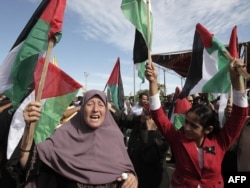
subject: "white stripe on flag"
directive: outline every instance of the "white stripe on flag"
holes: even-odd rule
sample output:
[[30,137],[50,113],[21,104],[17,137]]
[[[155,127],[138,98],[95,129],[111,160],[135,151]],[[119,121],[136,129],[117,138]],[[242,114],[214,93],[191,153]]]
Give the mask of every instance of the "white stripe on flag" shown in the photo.
[[[7,154],[7,159],[11,159],[10,158],[18,144],[22,136],[24,131],[25,123],[23,116],[23,111],[24,109],[30,102],[35,101],[35,91],[32,91],[24,100],[20,105],[13,116],[10,126],[9,135],[8,135]],[[44,99],[40,102],[43,104],[45,103],[46,99]]]
[[15,61],[16,57],[19,52],[20,48],[22,45],[22,43],[21,43],[8,53],[6,57],[0,67],[0,82],[1,84],[0,89],[0,93],[2,93],[13,86],[13,82],[11,78],[11,70]]
[[34,94],[34,90],[29,96],[25,98],[25,99],[20,105],[16,111],[12,119],[11,123],[8,137],[7,154],[7,159],[9,159],[14,151],[20,140],[22,136],[24,131],[25,123],[23,116],[23,111],[27,104],[35,100]]

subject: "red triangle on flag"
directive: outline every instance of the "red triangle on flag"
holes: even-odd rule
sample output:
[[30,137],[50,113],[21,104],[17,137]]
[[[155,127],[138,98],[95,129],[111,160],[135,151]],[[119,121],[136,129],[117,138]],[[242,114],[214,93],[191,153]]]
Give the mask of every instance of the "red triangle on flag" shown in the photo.
[[231,56],[235,58],[239,58],[238,49],[238,43],[237,30],[237,26],[234,26],[234,27],[231,34],[229,45],[229,52],[231,55]]
[[[82,87],[82,85],[77,82],[66,73],[56,66],[51,63],[49,63],[48,69],[44,86],[41,99],[48,98],[65,95],[66,94],[73,92]],[[37,93],[42,72],[44,64],[44,57],[40,58],[38,62],[34,73],[35,91]]]

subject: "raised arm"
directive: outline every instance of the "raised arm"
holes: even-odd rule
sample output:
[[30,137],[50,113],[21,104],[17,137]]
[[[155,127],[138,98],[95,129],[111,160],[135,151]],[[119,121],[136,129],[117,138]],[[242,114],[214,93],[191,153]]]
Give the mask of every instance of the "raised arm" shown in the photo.
[[158,75],[157,70],[153,64],[154,63],[147,63],[146,66],[146,70],[145,75],[147,79],[149,82],[149,95],[152,96],[156,95],[158,92],[158,84],[157,86],[158,81],[157,78],[158,80]]
[[245,92],[244,82],[243,78],[239,73],[238,69],[241,67],[241,68],[246,69],[245,65],[244,64],[241,59],[237,59],[231,62],[229,67],[230,71],[230,77],[233,89],[237,91],[239,91],[243,93]]
[[239,73],[237,69],[240,67],[244,69],[245,69],[243,62],[239,59],[232,61],[229,66],[230,76],[231,81],[233,90],[233,106],[232,111],[227,119],[223,127],[223,129],[220,133],[219,136],[222,141],[223,145],[227,148],[235,141],[240,134],[243,127],[248,114],[248,108],[247,96],[245,90],[244,82],[243,78]]
[[175,129],[170,121],[167,117],[162,107],[161,108],[161,104],[158,92],[158,83],[157,79],[158,75],[157,76],[157,71],[154,65],[150,63],[147,63],[146,66],[146,70],[145,75],[149,82],[150,108],[152,116],[153,119],[159,129],[162,133],[165,138],[166,138],[168,143],[172,142],[169,140],[176,135],[172,133],[175,132]]
[[29,157],[30,151],[32,146],[34,133],[36,122],[38,121],[41,114],[41,103],[39,102],[32,102],[26,106],[23,112],[23,116],[26,123],[26,124],[23,136],[21,142],[20,148],[19,148],[21,153],[20,158],[20,163],[23,168],[26,166],[27,161]]

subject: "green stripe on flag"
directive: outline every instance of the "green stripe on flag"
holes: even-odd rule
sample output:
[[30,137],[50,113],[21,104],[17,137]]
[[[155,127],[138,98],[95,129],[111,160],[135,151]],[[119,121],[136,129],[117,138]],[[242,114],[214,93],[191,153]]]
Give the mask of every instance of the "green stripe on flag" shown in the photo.
[[183,114],[175,114],[174,117],[174,125],[176,129],[180,129],[184,124],[185,119],[185,115]]
[[36,143],[42,142],[43,141],[51,135],[59,124],[62,116],[64,112],[72,101],[72,100],[76,95],[79,91],[77,90],[73,92],[62,96],[59,96],[47,99],[46,100],[43,106],[42,111],[42,115],[37,123],[35,132],[34,137]]
[[[211,55],[212,53],[216,54],[214,61],[215,64],[217,69],[210,77],[212,77],[204,85],[202,89],[202,92],[207,93],[227,93],[229,92],[231,87],[231,83],[228,69],[229,61],[225,54],[227,51],[227,50],[223,44],[218,41],[214,36],[212,39],[212,44],[213,44],[211,48],[206,48],[207,52]],[[206,66],[208,67],[211,65],[208,65],[213,62],[209,61],[205,63],[209,64]]]
[[109,85],[107,86],[109,87],[112,100],[113,103],[117,109],[120,109],[119,105],[118,94],[119,96],[118,91],[118,85],[114,84]]
[[27,91],[27,90],[33,81],[33,75],[39,55],[39,53],[43,52],[46,50],[48,43],[47,35],[50,28],[48,24],[42,20],[38,20],[34,27],[31,30],[29,34],[23,43],[19,51],[13,64],[13,66],[11,70],[11,78],[13,86],[9,89],[4,92],[6,96],[8,96],[12,101],[13,105],[13,109],[16,109],[20,103]]
[[[147,53],[144,45],[146,44],[147,48],[151,50],[152,44],[153,18],[151,10],[151,5],[147,6],[147,3],[143,0],[122,0],[121,7],[121,9],[125,17],[134,25],[136,29],[141,35],[136,35],[135,39],[134,48],[134,55],[133,59],[135,64],[140,64],[137,68],[138,72],[138,76],[142,81],[143,84],[145,81],[145,74],[144,76],[145,68],[145,62],[148,58],[148,57],[144,55]],[[140,40],[144,38],[145,43]],[[150,36],[148,38],[148,32]],[[149,10],[149,14],[148,13]],[[149,19],[148,18],[149,15]]]
[[[145,41],[148,41],[148,31],[147,12],[147,5],[145,1],[143,0],[122,0],[121,9],[124,15],[136,28],[142,35]],[[153,19],[151,11],[150,12],[150,32],[150,48],[151,50],[152,36],[152,27]]]
[[142,81],[143,84],[145,81],[145,70],[146,70],[145,66],[145,62],[141,62],[143,63],[138,63],[136,64],[138,72],[138,76]]

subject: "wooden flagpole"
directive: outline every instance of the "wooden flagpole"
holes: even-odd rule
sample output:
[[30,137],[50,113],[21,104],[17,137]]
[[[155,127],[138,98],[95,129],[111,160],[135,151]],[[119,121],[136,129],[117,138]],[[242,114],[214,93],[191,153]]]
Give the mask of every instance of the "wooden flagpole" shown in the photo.
[[[247,54],[248,48],[248,43],[245,43],[244,46],[244,55],[245,61],[246,69],[247,71],[248,60],[247,62],[248,58],[248,52]],[[245,89],[247,85],[247,82],[245,82]],[[246,79],[246,81],[249,81],[249,79]]]
[[150,39],[151,41],[151,29],[150,14],[150,0],[147,0],[147,38],[148,42],[147,40],[148,52],[148,61],[150,65],[152,63],[151,50]]
[[[42,92],[44,87],[45,82],[48,68],[49,64],[49,62],[51,54],[54,44],[54,40],[52,39],[50,39],[48,43],[48,47],[47,52],[45,58],[45,60],[42,73],[39,84],[37,95],[35,100],[39,102],[41,101]],[[28,129],[27,138],[22,140],[20,148],[23,150],[29,151],[31,148],[33,142],[32,142],[36,125],[36,122],[31,122],[31,124],[25,126],[25,129]]]
[[[247,81],[249,81],[250,79],[250,74],[245,70],[241,67],[237,67],[237,69],[240,75],[244,77],[246,80]],[[229,52],[226,52],[225,55],[228,59],[230,61],[234,61],[235,58],[231,56]]]
[[137,104],[136,103],[136,88],[135,84],[136,86],[135,79],[135,71],[136,73],[135,68],[136,64],[134,64],[133,69],[133,76],[134,80],[133,78],[134,89],[133,87],[134,91],[133,94],[134,92],[134,98],[133,105]]
[[104,93],[107,87],[107,82],[103,90]]
[[42,93],[44,86],[47,74],[48,66],[49,66],[49,62],[51,54],[54,44],[54,40],[50,39],[48,45],[47,54],[46,52],[45,60],[44,64],[43,69],[40,80],[38,90],[36,97],[36,101],[39,101],[40,103],[41,99]]
[[[238,67],[236,68],[240,75],[244,77],[246,81],[249,81],[250,79],[250,74],[245,70],[241,67]],[[228,52],[226,53],[225,54],[225,55],[228,59],[230,61],[234,61],[235,58],[231,56],[229,52]],[[232,104],[232,94],[233,93],[232,89],[233,91],[232,86],[231,84],[230,96],[230,100],[229,102],[231,106]],[[245,64],[247,67],[247,52],[246,47],[247,49],[246,45],[247,46],[246,44],[244,51],[245,49]]]

